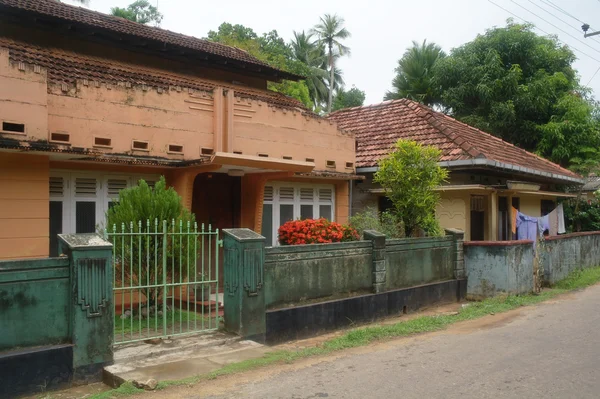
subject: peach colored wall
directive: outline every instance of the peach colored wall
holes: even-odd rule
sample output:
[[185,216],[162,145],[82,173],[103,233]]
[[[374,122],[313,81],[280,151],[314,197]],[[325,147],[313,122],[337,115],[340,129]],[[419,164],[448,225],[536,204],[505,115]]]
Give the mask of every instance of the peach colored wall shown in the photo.
[[470,215],[467,211],[467,205],[470,204],[470,197],[469,193],[461,192],[442,192],[440,202],[437,207],[436,214],[442,228],[452,228],[461,230],[465,232],[465,240],[470,236],[467,226],[467,221]]
[[[355,163],[355,141],[353,136],[341,133],[335,124],[323,119],[304,116],[299,112],[287,111],[275,108],[263,102],[252,101],[236,98],[234,105],[234,118],[233,122],[234,134],[233,151],[240,151],[248,155],[267,154],[271,157],[279,158],[289,156],[298,161],[305,161],[307,157],[315,160],[317,170],[329,170],[341,172],[353,172],[354,168],[346,169],[346,162]],[[325,163],[329,160],[336,162],[336,168],[329,168]]]
[[[32,137],[46,139],[48,127],[46,72],[40,69],[39,73],[33,72],[33,67],[28,66],[28,71],[21,70],[19,65],[10,65],[6,49],[0,48],[0,122],[6,121],[26,124],[25,134],[19,134],[2,132],[0,127],[0,132],[8,137],[20,140]],[[20,66],[25,69],[25,64]]]
[[[65,132],[71,134],[71,145],[86,148],[94,148],[94,136],[112,139],[112,148],[101,151],[120,153],[126,152],[138,155],[168,156],[175,159],[199,159],[201,147],[213,148],[213,135],[212,98],[207,94],[173,90],[160,94],[155,90],[145,91],[138,87],[128,88],[121,86],[114,86],[110,89],[105,86],[98,87],[80,85],[66,94],[53,84],[48,100],[49,111],[48,126],[50,132]],[[149,141],[149,151],[132,151],[132,140]],[[168,155],[168,144],[183,145],[184,155]],[[210,105],[198,107],[198,101]]]
[[520,197],[520,212],[526,215],[533,217],[541,217],[541,200],[540,196],[519,196],[519,193],[514,195]]
[[[235,97],[235,90],[223,90],[218,87],[212,92],[191,91],[178,86],[162,91],[137,85],[109,85],[83,80],[77,82],[76,86],[49,83],[46,92],[45,72],[35,73],[33,65],[26,65],[22,72],[17,64],[9,65],[6,51],[0,54],[2,78],[21,101],[33,109],[2,105],[4,118],[24,120],[30,139],[49,140],[52,133],[69,133],[71,146],[93,149],[99,152],[167,157],[173,159],[196,159],[200,157],[202,147],[251,155],[265,154],[273,158],[292,157],[293,160],[304,161],[308,158],[315,160],[317,170],[327,170],[341,172],[354,172],[355,142],[353,135],[342,134],[333,123],[321,118],[305,116],[299,112],[273,107],[266,103]],[[132,140],[149,141],[148,151],[132,150]],[[111,139],[111,148],[95,147],[94,137]],[[173,154],[168,151],[169,144],[183,145],[183,154]],[[335,167],[328,166],[326,161],[335,161]]]
[[48,256],[49,246],[49,162],[47,156],[0,153],[0,259],[27,258],[43,257]]

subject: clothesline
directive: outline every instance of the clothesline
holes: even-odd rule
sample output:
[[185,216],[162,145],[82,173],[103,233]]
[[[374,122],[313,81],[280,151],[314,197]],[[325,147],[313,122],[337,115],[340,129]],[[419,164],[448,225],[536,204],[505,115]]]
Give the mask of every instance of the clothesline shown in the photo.
[[564,214],[563,205],[561,204],[547,215],[538,218],[529,216],[522,213],[512,206],[512,231],[519,240],[533,240],[535,248],[538,237],[543,237],[544,232],[548,231],[550,235],[565,234]]

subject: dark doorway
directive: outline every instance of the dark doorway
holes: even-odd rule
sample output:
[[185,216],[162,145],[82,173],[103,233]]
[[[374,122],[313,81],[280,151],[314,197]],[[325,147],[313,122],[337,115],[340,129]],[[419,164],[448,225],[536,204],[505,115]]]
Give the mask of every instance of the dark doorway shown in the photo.
[[[207,230],[209,225],[214,229],[223,229],[240,227],[241,213],[241,178],[228,176],[227,174],[211,173],[204,173],[195,177],[192,204],[192,211],[195,215],[198,223],[198,229],[200,229],[203,222]],[[224,255],[223,248],[220,248],[219,253],[219,291],[222,292],[223,288],[223,261]],[[205,264],[211,264],[211,276],[214,276],[216,271],[214,260],[209,258],[208,250],[206,251],[204,260]]]
[[192,205],[192,212],[195,214],[198,224],[205,223],[205,225],[211,224],[213,228],[234,228],[240,226],[241,193],[241,177],[232,177],[225,174],[211,173],[204,173],[199,175],[195,178]]
[[485,196],[472,196],[471,199],[470,226],[470,241],[483,241],[485,236],[484,232],[485,230]]

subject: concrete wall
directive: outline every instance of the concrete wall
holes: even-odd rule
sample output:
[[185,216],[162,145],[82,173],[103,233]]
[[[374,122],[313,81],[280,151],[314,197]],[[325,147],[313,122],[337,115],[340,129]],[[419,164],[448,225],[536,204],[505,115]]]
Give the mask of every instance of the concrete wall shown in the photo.
[[571,271],[579,270],[591,267],[600,266],[600,232],[585,232],[583,233],[576,233],[553,237],[548,237],[540,247],[541,254],[540,261],[544,271],[544,279],[546,284],[553,284],[565,278]]
[[385,249],[386,275],[385,289],[389,290],[408,287],[440,281],[454,279],[454,264],[451,251],[453,241],[451,236],[438,238],[400,239],[387,240]]
[[0,261],[0,351],[20,347],[36,346],[57,344],[70,341],[69,322],[70,307],[69,266],[69,258],[55,258],[53,259],[37,259],[13,261]]
[[48,256],[49,240],[49,161],[47,156],[0,153],[0,259],[29,258]]
[[464,242],[464,258],[467,275],[467,298],[478,299],[493,296],[498,293],[519,294],[530,293],[533,289],[533,263],[534,255],[532,241],[515,241],[483,242]]
[[265,302],[268,308],[278,305],[296,303],[311,299],[325,298],[349,293],[370,292],[372,285],[372,248],[370,240],[357,242],[273,247],[265,248]]
[[[320,301],[338,298],[342,296],[372,292],[379,283],[383,284],[383,290],[387,291],[454,279],[455,273],[454,243],[452,235],[440,238],[423,238],[392,240],[386,240],[384,249],[373,249],[374,241],[363,241],[343,243],[271,247],[265,249],[265,300],[267,307],[280,307],[286,305],[298,305],[307,301]],[[383,274],[383,281],[374,281],[374,275]],[[381,259],[374,259],[374,252]]]

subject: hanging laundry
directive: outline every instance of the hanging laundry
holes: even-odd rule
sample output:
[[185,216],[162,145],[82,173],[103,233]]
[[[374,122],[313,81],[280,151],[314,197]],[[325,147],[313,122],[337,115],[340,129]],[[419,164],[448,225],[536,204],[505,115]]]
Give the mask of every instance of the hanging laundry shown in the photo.
[[518,211],[516,223],[517,227],[517,239],[522,240],[533,240],[535,245],[539,234],[538,219],[533,217],[528,216]]
[[562,234],[566,233],[564,218],[564,213],[563,204],[560,204],[557,208],[558,228],[558,234]]
[[548,214],[549,222],[549,235],[552,236],[557,236],[558,234],[559,221],[558,220],[558,208],[555,208],[553,211]]
[[543,235],[545,231],[549,231],[550,227],[549,222],[549,215],[547,215],[540,218],[538,218],[538,228],[540,237],[543,237]]
[[511,208],[511,229],[513,234],[516,234],[517,232],[517,217],[518,211],[516,208],[512,207]]

